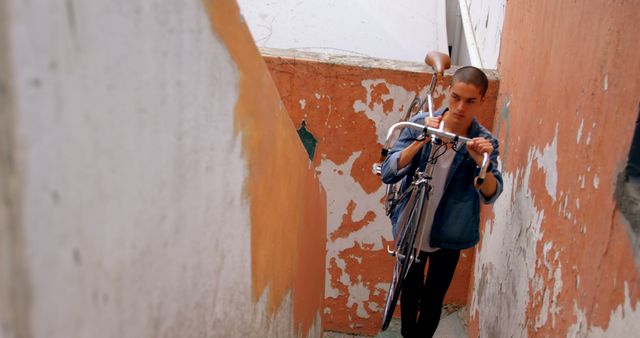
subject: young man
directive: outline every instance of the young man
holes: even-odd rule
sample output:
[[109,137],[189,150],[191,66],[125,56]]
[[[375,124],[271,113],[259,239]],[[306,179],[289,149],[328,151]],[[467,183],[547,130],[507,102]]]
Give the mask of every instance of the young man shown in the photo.
[[[453,149],[451,142],[444,141],[440,144],[432,144],[429,137],[421,139],[421,132],[406,128],[392,148],[382,167],[382,178],[385,183],[394,183],[403,179],[402,190],[408,187],[416,170],[424,170],[431,147],[435,147],[437,158],[431,180],[433,190],[427,206],[423,208],[421,226],[425,228],[424,240],[416,239],[415,247],[420,249],[419,262],[412,265],[401,291],[401,332],[404,337],[431,337],[437,328],[445,294],[452,280],[461,250],[474,246],[479,240],[479,224],[480,202],[493,203],[501,193],[503,184],[501,174],[497,169],[498,143],[488,130],[478,123],[475,117],[481,111],[488,85],[488,79],[482,71],[474,67],[462,67],[455,72],[452,78],[447,99],[448,107],[438,110],[431,119],[424,112],[417,115],[411,120],[437,129],[443,120],[445,130],[472,140]],[[476,180],[484,153],[490,154],[491,165],[482,184],[478,185]],[[397,229],[397,222],[405,208],[406,199],[399,202],[391,215],[394,237]],[[425,282],[424,270],[428,259],[429,265]]]

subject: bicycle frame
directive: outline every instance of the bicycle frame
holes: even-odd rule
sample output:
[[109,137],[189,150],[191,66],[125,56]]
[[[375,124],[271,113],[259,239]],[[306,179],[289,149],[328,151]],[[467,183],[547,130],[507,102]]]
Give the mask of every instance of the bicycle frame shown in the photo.
[[[450,67],[450,60],[447,54],[436,52],[429,52],[425,58],[425,63],[433,68],[434,74],[431,79],[431,82],[424,100],[417,95],[410,105],[405,115],[401,121],[406,122],[415,114],[411,112],[416,108],[416,113],[420,113],[425,103],[428,105],[429,116],[433,118],[433,100],[432,95],[438,80],[444,76],[444,71]],[[384,206],[387,215],[389,215],[395,206],[399,198],[400,183],[387,185],[385,193],[385,202]],[[387,149],[392,138],[393,132],[397,130],[396,125],[392,126],[387,135],[385,145],[382,149]],[[373,170],[374,174],[381,175],[381,163],[373,163]],[[384,161],[387,152],[383,151],[380,162]],[[439,127],[441,132],[445,126],[443,122]],[[399,135],[405,127],[403,126],[399,129]],[[432,136],[432,141],[435,140],[435,136]]]

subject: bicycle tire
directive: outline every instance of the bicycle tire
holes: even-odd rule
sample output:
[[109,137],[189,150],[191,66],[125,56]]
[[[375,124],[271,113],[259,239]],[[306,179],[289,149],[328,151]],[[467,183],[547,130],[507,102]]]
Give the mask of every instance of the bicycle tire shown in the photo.
[[424,104],[424,103],[420,97],[416,95],[416,96],[411,103],[405,114],[405,115],[401,121],[409,121],[413,116],[421,111]]
[[424,188],[422,187],[414,190],[408,202],[406,212],[409,212],[408,217],[402,217],[402,226],[399,231],[396,247],[397,249],[392,278],[387,297],[383,314],[382,331],[386,330],[390,324],[404,280],[415,257],[414,245],[418,229],[419,220],[424,200],[422,193]]
[[[387,184],[385,191],[385,197],[384,208],[387,216],[389,216],[393,210],[397,202],[398,191],[400,191],[402,181],[390,184]],[[421,111],[424,101],[417,95],[412,101],[400,122],[404,122],[408,121],[415,115]],[[400,129],[400,134],[402,131]]]

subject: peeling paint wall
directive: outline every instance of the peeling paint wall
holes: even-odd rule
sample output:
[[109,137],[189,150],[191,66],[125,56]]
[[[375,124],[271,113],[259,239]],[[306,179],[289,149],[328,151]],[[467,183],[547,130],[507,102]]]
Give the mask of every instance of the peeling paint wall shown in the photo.
[[543,1],[538,3],[508,2],[500,54],[500,92],[495,127],[501,142],[505,187],[503,197],[497,201],[491,217],[486,221],[474,268],[471,299],[469,336],[486,337],[538,337],[557,336],[580,337],[628,337],[637,335],[640,321],[640,283],[625,219],[617,208],[614,191],[618,175],[625,165],[637,116],[640,88],[640,52],[635,27],[640,11],[635,3],[626,1],[592,3],[588,6],[562,1]]
[[[318,140],[313,163],[327,192],[327,241],[325,296],[323,324],[326,330],[375,335],[379,330],[384,303],[391,275],[393,258],[386,253],[386,247],[392,244],[390,223],[383,209],[382,202],[385,188],[378,177],[372,173],[372,165],[379,160],[380,151],[388,128],[399,120],[416,94],[424,95],[431,77],[426,65],[351,57],[337,57],[324,54],[304,53],[270,49],[262,49],[284,103],[296,127],[304,120],[308,131]],[[463,306],[467,304],[468,283],[474,256],[474,250],[465,250],[463,254],[452,286],[444,302]],[[480,119],[485,126],[492,127],[497,87],[494,73],[489,72],[491,80],[486,108]],[[441,104],[451,73],[447,72],[444,83],[435,89],[436,107]]]
[[265,65],[233,1],[100,1],[28,2],[13,0],[0,2],[0,246],[0,337],[321,337],[326,229],[326,196]]

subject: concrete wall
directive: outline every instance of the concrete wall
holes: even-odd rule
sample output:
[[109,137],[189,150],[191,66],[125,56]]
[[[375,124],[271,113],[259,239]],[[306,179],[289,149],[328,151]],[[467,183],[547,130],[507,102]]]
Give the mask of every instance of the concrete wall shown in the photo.
[[[468,64],[482,68],[494,69],[498,68],[498,62],[503,24],[506,4],[506,0],[456,0],[459,11],[461,29],[465,35],[460,37],[459,44],[460,57],[461,65]],[[448,1],[447,6],[452,5]]]
[[[269,49],[262,49],[282,98],[297,129],[305,120],[307,128],[318,142],[312,162],[327,193],[327,244],[324,318],[323,323],[326,330],[375,335],[379,330],[384,303],[391,275],[393,258],[386,253],[386,247],[392,245],[390,224],[381,204],[385,188],[379,177],[372,173],[372,165],[379,160],[380,152],[388,128],[400,119],[417,93],[424,95],[431,76],[424,64],[408,63],[353,57],[339,57],[322,54],[303,53]],[[474,250],[465,250],[445,302],[459,306],[467,305],[468,284],[474,258]],[[479,119],[491,129],[498,85],[493,72],[489,72],[491,82],[484,114]],[[444,83],[436,88],[436,107],[441,104],[451,73],[447,71]]]
[[637,21],[640,11],[634,1],[593,2],[586,6],[572,2],[547,0],[539,2],[508,2],[500,58],[500,101],[495,126],[503,145],[504,194],[495,206],[493,215],[486,225],[475,265],[472,298],[470,336],[493,337],[557,336],[580,337],[636,337],[640,327],[640,283],[627,228],[628,223],[618,209],[614,195],[618,175],[625,165],[638,111],[640,87],[640,49],[637,42]]
[[324,278],[326,198],[265,65],[256,48],[234,2],[224,1],[73,1],[56,2],[8,0],[0,2],[0,260],[0,337],[253,337],[320,336]]
[[289,49],[310,52],[330,53],[336,55],[351,55],[419,62],[423,62],[425,50],[447,51],[447,35],[445,9],[443,0],[406,0],[390,6],[387,0],[352,0],[348,1],[336,0],[312,1],[284,0],[238,0],[242,13],[259,47]]

